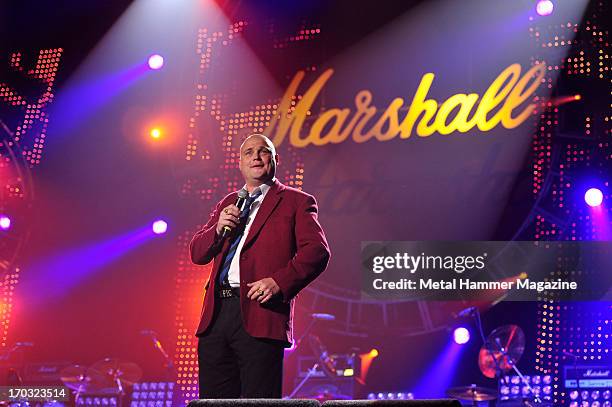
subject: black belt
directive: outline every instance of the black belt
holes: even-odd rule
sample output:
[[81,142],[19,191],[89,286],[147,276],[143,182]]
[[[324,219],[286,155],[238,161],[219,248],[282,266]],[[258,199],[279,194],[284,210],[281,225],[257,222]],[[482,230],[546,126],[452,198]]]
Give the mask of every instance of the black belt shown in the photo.
[[216,293],[216,297],[221,298],[225,298],[240,297],[240,287],[218,287]]

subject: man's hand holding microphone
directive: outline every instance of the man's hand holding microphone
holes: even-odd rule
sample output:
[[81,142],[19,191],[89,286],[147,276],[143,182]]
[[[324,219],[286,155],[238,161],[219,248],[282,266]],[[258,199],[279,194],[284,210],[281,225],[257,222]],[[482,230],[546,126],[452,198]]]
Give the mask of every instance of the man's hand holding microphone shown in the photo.
[[239,222],[240,211],[238,207],[234,204],[229,205],[222,210],[216,227],[216,231],[217,235],[223,238],[228,237],[232,230],[238,226]]
[[229,236],[232,231],[240,223],[240,215],[247,198],[249,195],[245,189],[241,189],[238,193],[236,204],[232,205],[229,205],[222,210],[216,227],[216,231],[217,235],[224,239]]

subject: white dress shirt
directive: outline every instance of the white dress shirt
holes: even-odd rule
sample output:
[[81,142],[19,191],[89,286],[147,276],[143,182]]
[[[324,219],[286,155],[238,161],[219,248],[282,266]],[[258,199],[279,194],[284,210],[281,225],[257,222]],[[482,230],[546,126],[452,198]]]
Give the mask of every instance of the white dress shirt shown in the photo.
[[[252,203],[250,212],[246,222],[244,231],[240,238],[236,251],[229,268],[228,277],[229,283],[231,287],[240,287],[240,266],[239,264],[241,251],[251,226],[266,195],[274,181],[274,179],[269,182],[258,187],[261,191],[261,195]],[[256,193],[256,189],[251,192],[250,197]],[[244,188],[246,191],[246,184]]]

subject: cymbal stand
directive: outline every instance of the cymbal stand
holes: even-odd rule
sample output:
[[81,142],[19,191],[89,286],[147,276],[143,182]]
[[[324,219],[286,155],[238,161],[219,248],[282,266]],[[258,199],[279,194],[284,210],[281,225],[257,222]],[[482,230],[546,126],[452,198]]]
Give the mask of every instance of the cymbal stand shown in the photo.
[[316,373],[316,369],[318,368],[319,364],[315,363],[311,369],[309,369],[307,374],[301,382],[297,385],[289,396],[284,397],[284,399],[292,399],[312,376]]
[[508,356],[507,350],[503,347],[499,341],[495,341],[498,346],[499,352],[504,356],[505,356],[508,362],[512,367],[512,368],[519,377],[522,383],[529,389],[530,393],[534,395],[534,400],[537,404],[542,402],[539,395],[534,393],[533,389],[530,384],[525,378],[513,361]]
[[155,348],[160,352],[165,361],[164,366],[166,369],[167,381],[173,381],[175,377],[175,370],[174,365],[172,359],[168,354],[163,347],[161,341],[157,337],[155,332],[151,331],[148,335],[151,339]]
[[123,372],[119,369],[111,369],[108,373],[111,377],[113,382],[115,382],[117,386],[118,406],[119,407],[121,407],[123,403],[123,399],[125,395],[125,391],[122,382],[120,378]]
[[473,314],[476,321],[479,332],[483,345],[488,351],[490,356],[493,360],[495,364],[495,375],[497,384],[498,396],[500,393],[500,386],[501,386],[500,382],[501,374],[502,370],[497,359],[495,357],[492,350],[487,344],[487,341],[484,332],[480,313],[478,308],[476,306]]

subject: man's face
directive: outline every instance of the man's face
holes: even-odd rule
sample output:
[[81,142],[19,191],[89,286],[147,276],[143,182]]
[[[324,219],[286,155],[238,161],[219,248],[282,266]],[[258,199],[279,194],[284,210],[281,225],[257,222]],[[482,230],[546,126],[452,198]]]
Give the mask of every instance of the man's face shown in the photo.
[[274,177],[278,155],[275,154],[273,147],[268,144],[265,138],[257,136],[253,136],[248,138],[241,147],[239,168],[245,180],[248,185],[259,185],[266,182]]

